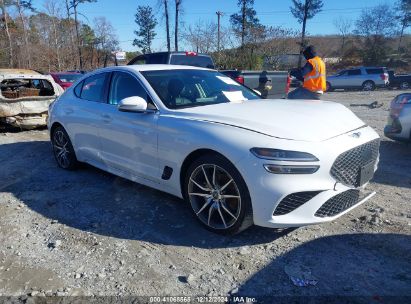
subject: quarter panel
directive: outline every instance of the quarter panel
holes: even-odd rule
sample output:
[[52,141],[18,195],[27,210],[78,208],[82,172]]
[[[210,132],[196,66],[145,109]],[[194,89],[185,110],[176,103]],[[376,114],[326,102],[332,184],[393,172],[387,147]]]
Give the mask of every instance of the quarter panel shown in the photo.
[[79,161],[87,161],[89,158],[95,161],[99,160],[100,141],[98,133],[98,125],[100,122],[100,111],[99,107],[100,103],[81,100],[74,95],[72,89],[63,94],[57,102],[53,105],[51,113],[50,126],[55,122],[60,123],[66,130],[70,138]]

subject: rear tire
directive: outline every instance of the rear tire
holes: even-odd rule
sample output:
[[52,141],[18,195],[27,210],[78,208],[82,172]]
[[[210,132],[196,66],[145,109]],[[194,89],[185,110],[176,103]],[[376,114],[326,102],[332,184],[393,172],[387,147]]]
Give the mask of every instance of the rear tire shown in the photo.
[[236,234],[244,230],[253,225],[253,215],[250,195],[246,184],[241,175],[235,167],[229,160],[222,156],[217,154],[207,154],[196,159],[188,168],[183,187],[183,191],[186,201],[189,202],[196,217],[207,229],[213,232],[225,235],[231,235]]
[[400,89],[401,89],[405,90],[410,88],[410,84],[407,82],[405,81],[400,84]]
[[376,88],[375,83],[372,81],[369,80],[365,81],[362,85],[363,92],[364,91],[374,91]]
[[332,92],[333,90],[333,89],[330,83],[328,82],[326,82],[326,92]]
[[58,126],[53,130],[51,138],[53,149],[54,156],[59,167],[68,170],[73,170],[77,167],[79,163],[76,157],[75,152],[69,137],[65,130],[62,126]]

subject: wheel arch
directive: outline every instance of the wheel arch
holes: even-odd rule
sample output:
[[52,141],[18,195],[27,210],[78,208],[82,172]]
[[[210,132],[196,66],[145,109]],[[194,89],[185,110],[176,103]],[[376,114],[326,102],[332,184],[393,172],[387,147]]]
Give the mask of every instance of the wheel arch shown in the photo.
[[[233,161],[230,160],[227,156],[220,152],[213,149],[207,148],[200,148],[193,151],[187,155],[182,163],[182,165],[180,169],[180,174],[179,178],[180,190],[183,197],[184,199],[184,193],[185,193],[183,188],[186,175],[188,169],[191,163],[197,159],[205,155],[217,155],[222,157],[232,164],[236,169],[244,181],[245,182],[245,180],[240,171],[235,165]],[[248,191],[248,185],[245,183],[246,185]]]
[[327,90],[327,92],[331,92],[333,89],[333,87],[330,81],[326,81],[326,85],[328,85],[326,92]]
[[[250,192],[249,187],[242,173],[236,165],[227,157],[223,154],[213,149],[205,148],[195,150],[186,156],[181,167],[180,174],[180,190],[182,194],[183,199],[188,202],[186,192],[183,188],[186,182],[188,170],[193,162],[195,162],[198,158],[206,156],[216,156],[220,158],[219,162],[223,161],[227,161],[230,168],[235,170],[234,174],[240,179],[235,181],[238,182],[239,191],[245,195],[245,196],[241,198],[245,200],[244,207],[245,215],[239,227],[237,227],[235,231],[228,232],[227,234],[234,234],[242,231],[246,229],[254,223],[253,218],[253,208],[251,196]],[[233,174],[231,178],[236,178]]]
[[65,127],[60,122],[56,121],[57,122],[53,122],[50,128],[49,136],[50,134],[50,140],[52,140],[52,136],[54,131],[57,127],[59,127],[63,128],[66,132],[72,144],[75,151],[75,144],[71,135]]
[[376,85],[374,80],[369,79],[364,81],[363,80],[362,87],[365,83],[370,82],[375,86]]
[[52,138],[52,135],[54,131],[57,127],[61,127],[64,128],[62,124],[58,122],[54,122],[50,128],[50,138]]
[[193,151],[185,157],[180,170],[180,174],[179,178],[180,184],[180,190],[184,198],[184,193],[183,188],[184,182],[186,175],[186,173],[191,163],[195,160],[204,155],[211,154],[219,155],[224,157],[224,158],[228,159],[226,156],[215,150],[207,148],[201,148]]

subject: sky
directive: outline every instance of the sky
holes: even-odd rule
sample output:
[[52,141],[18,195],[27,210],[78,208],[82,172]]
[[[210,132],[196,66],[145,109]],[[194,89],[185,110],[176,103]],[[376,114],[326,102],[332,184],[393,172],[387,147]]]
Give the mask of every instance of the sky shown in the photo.
[[[159,23],[156,29],[157,35],[153,44],[153,50],[158,51],[166,49],[166,36],[164,22],[161,11],[158,6],[158,0],[98,0],[97,3],[85,4],[79,5],[79,11],[86,17],[81,17],[82,22],[92,25],[93,19],[96,17],[104,16],[110,21],[115,29],[120,42],[120,48],[124,51],[136,51],[139,49],[131,44],[135,36],[134,31],[136,27],[134,15],[138,5],[149,5],[153,7],[155,13]],[[358,17],[362,9],[374,6],[380,4],[389,4],[394,2],[394,0],[323,0],[323,11],[307,22],[307,30],[310,35],[321,35],[334,34],[337,32],[333,24],[333,20],[340,16],[354,20]],[[229,26],[229,19],[230,15],[239,11],[237,4],[238,0],[182,0],[183,13],[181,18],[185,25],[194,24],[200,21],[217,21],[216,11],[222,11],[224,14],[221,20],[222,26]],[[301,26],[292,15],[290,12],[291,0],[255,0],[254,7],[262,24],[268,26],[280,26],[300,30]],[[33,0],[34,6],[40,10],[46,0]],[[172,5],[170,13],[174,15]]]

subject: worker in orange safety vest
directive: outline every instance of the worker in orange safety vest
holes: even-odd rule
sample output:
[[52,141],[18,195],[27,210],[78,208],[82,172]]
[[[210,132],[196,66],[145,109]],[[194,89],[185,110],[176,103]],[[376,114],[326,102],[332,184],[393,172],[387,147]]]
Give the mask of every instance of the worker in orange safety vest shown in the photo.
[[303,82],[303,87],[298,88],[288,94],[288,99],[321,99],[321,97],[326,90],[326,69],[325,64],[321,58],[317,56],[316,51],[314,46],[310,45],[304,49],[303,54],[307,61],[303,68],[297,69],[293,69],[290,73],[290,75],[295,77]]

